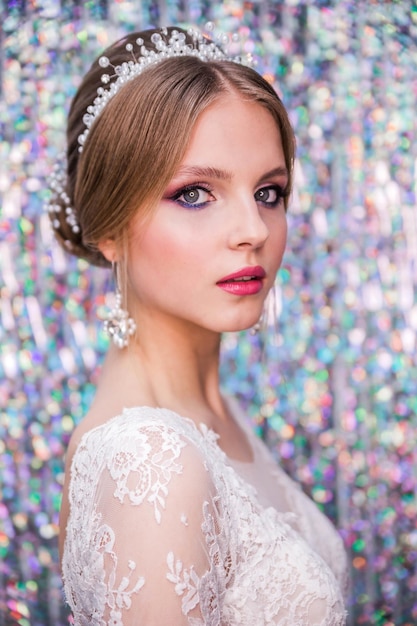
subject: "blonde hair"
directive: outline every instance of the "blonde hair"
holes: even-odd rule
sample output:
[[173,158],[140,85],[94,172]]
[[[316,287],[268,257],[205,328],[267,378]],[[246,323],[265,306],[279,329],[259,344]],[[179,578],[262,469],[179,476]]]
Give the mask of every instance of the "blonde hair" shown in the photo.
[[[279,127],[289,178],[287,192],[291,189],[295,145],[293,132],[285,108],[271,85],[252,69],[231,61],[203,61],[193,55],[166,59],[148,68],[121,88],[93,124],[81,155],[78,150],[78,137],[84,130],[82,118],[95,96],[103,70],[96,61],[85,77],[74,99],[69,114],[67,135],[68,145],[68,195],[80,225],[80,233],[73,233],[61,215],[57,235],[60,242],[70,241],[70,251],[96,265],[110,265],[99,250],[99,243],[112,238],[118,245],[126,241],[125,237],[131,220],[139,214],[145,218],[150,216],[184,157],[194,125],[204,110],[226,93],[237,92],[246,100],[257,102],[270,112]],[[126,60],[126,44],[142,36],[147,47],[153,47],[150,38],[156,30],[132,34],[117,42],[103,53],[116,65]]]

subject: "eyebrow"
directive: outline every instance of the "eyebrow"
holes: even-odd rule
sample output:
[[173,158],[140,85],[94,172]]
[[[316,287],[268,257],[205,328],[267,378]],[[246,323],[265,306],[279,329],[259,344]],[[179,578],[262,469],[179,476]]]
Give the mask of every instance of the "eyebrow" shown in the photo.
[[[214,167],[183,166],[178,169],[177,175],[188,175],[200,178],[213,178],[221,180],[231,181],[233,177],[231,172]],[[262,175],[259,182],[262,182],[272,177],[279,176],[288,178],[289,175],[286,167],[280,166],[269,171]]]
[[281,177],[285,177],[287,179],[289,178],[289,174],[287,168],[282,166],[280,166],[269,171],[262,175],[259,182],[262,182],[270,178],[277,176]]
[[230,181],[232,178],[231,172],[213,167],[186,166],[183,166],[178,169],[177,175],[188,175],[200,178],[214,178],[222,180],[226,180]]

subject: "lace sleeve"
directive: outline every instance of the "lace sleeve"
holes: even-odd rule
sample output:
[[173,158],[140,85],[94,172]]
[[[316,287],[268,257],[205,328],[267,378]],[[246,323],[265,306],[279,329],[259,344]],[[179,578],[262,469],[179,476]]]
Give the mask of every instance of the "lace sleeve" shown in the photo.
[[72,467],[70,494],[71,509],[63,565],[67,598],[73,610],[76,624],[128,626],[169,624],[173,626],[188,625],[198,626],[219,624],[218,615],[221,589],[216,541],[216,498],[213,484],[200,452],[195,445],[166,425],[149,422],[145,425],[123,428],[117,427],[104,438],[99,432],[80,445]]

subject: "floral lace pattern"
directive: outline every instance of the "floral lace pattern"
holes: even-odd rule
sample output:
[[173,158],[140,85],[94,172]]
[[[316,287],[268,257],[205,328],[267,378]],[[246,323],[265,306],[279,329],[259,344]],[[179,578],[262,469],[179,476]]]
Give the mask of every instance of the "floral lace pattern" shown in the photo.
[[277,481],[283,481],[294,506],[292,512],[280,513],[274,508],[260,505],[255,488],[239,475],[217,443],[217,436],[203,425],[199,428],[191,421],[167,410],[142,407],[129,410],[83,436],[72,460],[69,495],[70,505],[63,560],[63,569],[66,598],[72,609],[76,626],[125,626],[159,624],[202,626],[302,626],[337,626],[345,624],[345,613],[341,591],[345,576],[343,551],[339,538],[331,525],[290,479],[277,474]]

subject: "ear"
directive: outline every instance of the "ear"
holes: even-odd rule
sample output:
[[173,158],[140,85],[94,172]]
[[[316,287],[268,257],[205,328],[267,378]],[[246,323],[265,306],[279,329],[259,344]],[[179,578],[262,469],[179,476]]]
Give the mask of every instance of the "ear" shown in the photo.
[[115,241],[112,239],[108,239],[103,241],[98,244],[98,248],[107,261],[111,262],[109,263],[117,262],[119,257],[117,247]]

